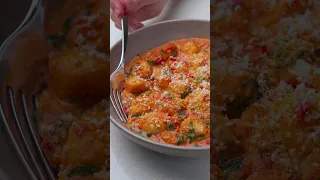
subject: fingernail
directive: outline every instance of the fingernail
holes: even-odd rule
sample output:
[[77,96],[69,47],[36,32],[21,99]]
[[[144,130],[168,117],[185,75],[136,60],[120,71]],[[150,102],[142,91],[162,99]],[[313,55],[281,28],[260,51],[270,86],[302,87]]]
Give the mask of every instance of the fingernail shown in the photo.
[[123,11],[118,10],[120,9],[115,9],[114,11],[116,18],[117,16],[120,20],[121,19],[123,15]]

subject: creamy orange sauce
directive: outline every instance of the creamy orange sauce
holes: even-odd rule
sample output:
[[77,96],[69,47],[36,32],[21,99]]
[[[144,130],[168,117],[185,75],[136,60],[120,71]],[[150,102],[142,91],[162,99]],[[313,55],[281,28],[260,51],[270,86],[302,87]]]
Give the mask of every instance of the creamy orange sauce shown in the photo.
[[210,109],[209,105],[210,101],[210,64],[209,60],[210,56],[210,40],[202,38],[191,38],[172,41],[142,54],[137,55],[126,68],[126,75],[124,89],[122,93],[123,101],[123,105],[129,118],[127,125],[132,131],[144,137],[157,142],[179,146],[192,146],[196,147],[209,146],[210,142]]

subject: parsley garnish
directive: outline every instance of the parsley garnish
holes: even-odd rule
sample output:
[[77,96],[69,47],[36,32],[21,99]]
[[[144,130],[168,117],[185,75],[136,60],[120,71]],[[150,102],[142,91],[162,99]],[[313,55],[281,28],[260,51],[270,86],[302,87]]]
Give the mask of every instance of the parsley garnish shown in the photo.
[[169,131],[172,131],[176,129],[175,125],[170,123],[168,123],[167,128]]
[[89,165],[80,165],[78,166],[77,166],[71,169],[67,175],[68,177],[79,176],[86,176],[94,174],[96,172],[98,172],[98,170],[95,166]]
[[50,43],[55,47],[60,47],[64,44],[66,37],[67,34],[70,28],[73,18],[71,15],[70,17],[68,17],[65,21],[62,29],[58,32],[56,34],[48,35],[47,39],[49,40],[49,44]]
[[185,118],[186,111],[184,109],[183,111],[179,111],[178,114],[178,116],[179,120],[183,121]]
[[160,51],[161,56],[162,55],[166,52],[162,49]]
[[175,57],[176,57],[178,53],[176,49],[172,52],[172,56]]
[[176,137],[178,140],[177,145],[181,145],[184,141],[184,135],[180,134],[181,135],[176,135]]
[[189,128],[190,126],[192,129],[193,125],[193,121],[192,120],[189,124]]
[[89,11],[91,11],[91,9],[95,6],[93,5],[95,4],[91,3],[86,5],[86,9]]
[[142,116],[140,115],[142,114],[133,114],[132,116],[131,114],[131,118],[138,117]]
[[185,91],[181,94],[181,99],[185,99],[192,91],[191,87],[187,87]]
[[149,131],[147,134],[147,137],[151,137],[152,135],[151,131],[150,133]]
[[199,138],[203,138],[204,136],[204,134],[196,134],[194,130],[190,130],[184,134],[189,138],[189,143],[191,143],[195,140]]
[[147,61],[150,66],[154,66],[155,65],[155,61],[149,60],[147,60]]
[[230,172],[236,171],[241,168],[241,167],[243,163],[243,158],[241,157],[239,158],[234,160],[230,160],[222,163],[220,166],[221,169],[228,174]]
[[133,66],[131,66],[130,70],[127,72],[125,72],[125,76],[128,77],[129,77],[133,69]]
[[81,100],[77,98],[69,97],[68,100],[69,103],[74,104],[80,104],[81,102]]

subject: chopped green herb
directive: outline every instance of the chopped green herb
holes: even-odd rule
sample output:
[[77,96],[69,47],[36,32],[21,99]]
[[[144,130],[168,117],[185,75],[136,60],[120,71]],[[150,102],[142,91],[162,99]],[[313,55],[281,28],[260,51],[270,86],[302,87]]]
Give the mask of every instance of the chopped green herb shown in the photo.
[[181,94],[181,99],[185,99],[192,91],[191,87],[187,87],[185,91]]
[[200,75],[196,77],[195,80],[195,84],[198,85],[204,80],[205,80],[205,77],[204,77]]
[[166,52],[162,49],[160,51],[161,56],[162,55]]
[[221,169],[228,174],[228,173],[236,171],[239,169],[240,169],[243,164],[243,158],[241,157],[233,160],[229,160],[225,162],[223,162],[220,166]]
[[140,56],[139,52],[137,55],[136,53],[136,56]]
[[150,66],[154,66],[155,65],[155,61],[149,60],[147,60],[147,61]]
[[147,134],[147,137],[151,137],[152,135],[151,131],[150,133],[149,131]]
[[168,123],[167,128],[169,131],[172,131],[176,129],[175,125],[170,123]]
[[133,66],[131,66],[130,70],[127,72],[125,72],[125,76],[128,77],[129,77],[133,69]]
[[69,103],[74,104],[80,104],[81,103],[81,99],[76,98],[72,97],[69,97],[68,100]]
[[95,6],[93,5],[95,4],[91,3],[86,5],[86,9],[89,11],[91,11],[91,9]]
[[320,57],[320,48],[316,48],[315,50],[314,48],[314,54],[316,57]]
[[176,48],[172,53],[173,58],[174,57],[177,57],[178,52],[177,52]]
[[189,143],[191,143],[195,140],[199,138],[203,138],[204,136],[204,134],[196,134],[194,130],[190,130],[184,134],[189,138]]
[[181,135],[177,135],[176,137],[178,140],[177,145],[181,145],[184,141],[184,135],[180,134]]
[[57,47],[61,47],[64,43],[66,38],[66,36],[70,28],[73,18],[72,16],[71,16],[67,18],[64,23],[63,27],[60,31],[55,34],[50,35],[49,34],[47,38],[52,45],[57,48]]
[[207,127],[210,127],[210,122],[207,120],[204,121]]
[[140,114],[135,114],[131,115],[131,118],[140,117],[142,115]]
[[86,176],[91,175],[97,172],[98,172],[98,170],[95,166],[89,165],[80,165],[78,166],[77,166],[71,169],[67,175],[68,177],[81,176]]
[[189,128],[190,126],[192,129],[193,125],[193,121],[192,120],[189,124]]
[[183,121],[185,119],[186,111],[184,110],[182,111],[178,111],[178,116],[179,120]]

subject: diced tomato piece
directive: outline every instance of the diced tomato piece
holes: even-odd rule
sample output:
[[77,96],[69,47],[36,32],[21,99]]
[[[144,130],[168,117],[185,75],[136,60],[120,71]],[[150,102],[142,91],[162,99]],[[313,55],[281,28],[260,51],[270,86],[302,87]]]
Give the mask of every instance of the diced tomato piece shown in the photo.
[[306,116],[311,109],[312,108],[312,104],[308,103],[303,103],[305,104],[301,104],[297,106],[296,110],[297,116],[301,119],[299,120],[304,120]]
[[165,63],[165,59],[161,58],[157,58],[155,62],[155,65],[159,65],[163,63],[164,61]]
[[51,150],[53,146],[51,142],[47,140],[44,140],[42,144],[44,148],[44,149]]
[[262,53],[268,53],[268,46],[267,45],[263,45],[261,48]]
[[285,80],[285,83],[292,86],[294,88],[296,88],[297,84],[297,82],[289,80]]
[[208,141],[207,139],[205,143],[208,145],[210,145],[210,139],[208,139]]
[[169,60],[172,61],[176,61],[178,59],[176,57],[170,56]]
[[170,46],[164,50],[166,53],[170,53],[176,50],[176,47],[174,46]]

